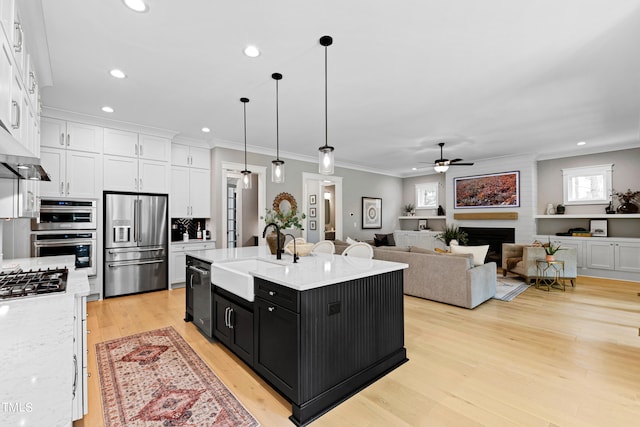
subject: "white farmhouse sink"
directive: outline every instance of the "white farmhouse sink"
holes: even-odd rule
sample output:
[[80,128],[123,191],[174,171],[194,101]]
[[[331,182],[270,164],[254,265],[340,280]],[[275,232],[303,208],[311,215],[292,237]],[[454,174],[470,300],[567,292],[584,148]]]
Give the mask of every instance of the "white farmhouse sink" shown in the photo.
[[211,266],[212,283],[217,286],[230,292],[248,301],[254,301],[254,285],[253,276],[249,273],[259,269],[270,268],[282,269],[284,265],[260,259],[255,258],[251,259],[247,259],[228,261],[214,262]]

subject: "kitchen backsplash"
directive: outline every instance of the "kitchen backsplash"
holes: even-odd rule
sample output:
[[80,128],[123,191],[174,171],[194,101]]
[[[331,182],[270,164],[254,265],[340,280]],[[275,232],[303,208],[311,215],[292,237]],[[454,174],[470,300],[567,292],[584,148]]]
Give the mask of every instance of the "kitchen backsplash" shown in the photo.
[[183,234],[186,229],[189,235],[189,239],[197,239],[197,234],[198,224],[200,224],[201,230],[204,232],[206,225],[204,218],[171,218],[171,241],[179,241],[183,240]]

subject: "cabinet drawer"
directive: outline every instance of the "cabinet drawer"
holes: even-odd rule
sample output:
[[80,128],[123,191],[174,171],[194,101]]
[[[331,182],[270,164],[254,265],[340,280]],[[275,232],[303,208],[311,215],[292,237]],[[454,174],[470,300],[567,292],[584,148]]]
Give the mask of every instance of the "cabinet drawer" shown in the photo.
[[254,278],[255,296],[263,299],[267,301],[281,306],[297,313],[299,312],[299,293],[294,290],[268,281],[260,278]]

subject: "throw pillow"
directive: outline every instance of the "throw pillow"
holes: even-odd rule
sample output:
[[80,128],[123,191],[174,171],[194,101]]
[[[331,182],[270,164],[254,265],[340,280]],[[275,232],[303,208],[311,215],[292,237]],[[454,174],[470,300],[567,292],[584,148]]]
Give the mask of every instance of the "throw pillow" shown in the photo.
[[347,237],[346,240],[347,244],[351,245],[352,244],[356,243],[359,241],[349,238],[351,237]]
[[474,246],[466,246],[452,245],[451,248],[452,253],[472,254],[474,259],[474,265],[480,265],[484,264],[484,261],[490,245]]
[[379,235],[375,235],[377,236],[374,239],[374,244],[376,247],[385,246],[389,246],[388,240],[386,235],[381,235],[383,236],[382,238],[378,238]]
[[375,234],[375,238],[382,240],[382,239],[386,238],[388,247],[389,246],[396,246],[396,244],[393,233],[390,233],[386,234]]

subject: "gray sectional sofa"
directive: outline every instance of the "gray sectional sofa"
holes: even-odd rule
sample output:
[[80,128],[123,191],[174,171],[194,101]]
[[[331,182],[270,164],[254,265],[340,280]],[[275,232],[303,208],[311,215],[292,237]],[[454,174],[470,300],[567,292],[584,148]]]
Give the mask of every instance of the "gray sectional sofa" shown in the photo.
[[[426,249],[414,247],[383,246],[374,248],[374,259],[405,263],[410,267],[404,270],[404,293],[410,295],[467,308],[473,308],[494,296],[496,291],[497,266],[495,262],[474,266],[472,255],[462,255],[442,254]],[[335,241],[336,254],[340,254],[348,245],[340,241]]]

